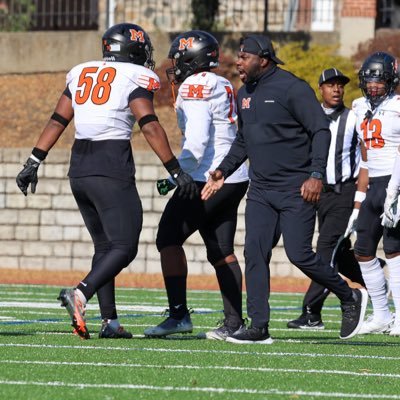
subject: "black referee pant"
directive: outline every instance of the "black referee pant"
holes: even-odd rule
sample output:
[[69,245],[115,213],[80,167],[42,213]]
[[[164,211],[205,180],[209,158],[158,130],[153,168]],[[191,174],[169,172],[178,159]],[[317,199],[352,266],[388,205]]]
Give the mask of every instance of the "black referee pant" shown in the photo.
[[[351,214],[353,209],[353,201],[356,188],[355,181],[348,181],[338,186],[341,192],[335,191],[334,186],[324,185],[324,190],[317,205],[318,229],[317,252],[321,257],[324,263],[330,263],[334,249],[340,237],[345,232]],[[303,313],[306,313],[307,309],[314,314],[320,314],[325,300],[330,292],[328,289],[316,282],[312,281],[305,295],[303,302]],[[346,272],[346,265],[348,269],[354,268],[358,270],[360,283],[362,283],[361,272],[353,252],[349,252],[345,255],[349,258],[340,267],[340,272],[344,275],[353,278],[358,275],[350,271]],[[339,266],[335,265],[336,272],[338,272]]]
[[338,296],[341,301],[352,301],[352,291],[345,281],[326,263],[312,250],[312,240],[314,232],[316,214],[314,205],[303,200],[299,191],[293,192],[287,191],[285,192],[261,189],[250,185],[247,197],[245,216],[246,233],[245,244],[245,271],[247,294],[247,309],[248,315],[252,320],[252,325],[259,328],[268,325],[270,318],[269,296],[270,292],[270,277],[269,260],[272,249],[277,240],[277,231],[282,233],[285,251],[291,263],[301,269],[304,274],[330,290]]

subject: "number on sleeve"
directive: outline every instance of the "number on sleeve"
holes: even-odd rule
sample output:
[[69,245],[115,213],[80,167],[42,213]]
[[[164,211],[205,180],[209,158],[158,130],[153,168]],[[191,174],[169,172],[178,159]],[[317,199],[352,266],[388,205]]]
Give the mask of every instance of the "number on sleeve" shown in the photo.
[[229,109],[228,118],[231,123],[234,123],[235,121],[232,116],[235,108],[235,97],[232,88],[229,86],[225,86],[225,90],[226,90],[229,103]]

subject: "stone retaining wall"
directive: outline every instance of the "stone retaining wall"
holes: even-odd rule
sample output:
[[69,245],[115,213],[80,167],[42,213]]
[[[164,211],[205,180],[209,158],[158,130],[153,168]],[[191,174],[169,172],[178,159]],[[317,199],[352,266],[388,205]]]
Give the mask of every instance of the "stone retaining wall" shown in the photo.
[[[15,177],[32,149],[2,149],[0,151],[0,173],[3,178],[0,182],[0,267],[6,268],[48,270],[78,270],[87,271],[90,267],[93,248],[91,241],[70,190],[67,174],[70,150],[53,149],[39,170],[39,181],[35,195],[30,194],[26,197],[21,194],[15,182]],[[152,152],[140,151],[134,153],[137,171],[136,175],[138,190],[142,200],[144,215],[144,220],[138,255],[127,269],[129,272],[156,273],[161,272],[159,255],[154,243],[159,219],[168,198],[159,196],[155,186],[155,180],[166,176],[166,172],[160,161]],[[213,274],[214,270],[207,262],[204,246],[199,235],[195,233],[187,242],[185,249],[191,274]],[[271,275],[276,277],[289,276],[305,276],[288,262],[281,243],[274,251],[271,266]],[[245,202],[242,201],[235,242],[235,251],[243,267],[244,220],[243,215]]]

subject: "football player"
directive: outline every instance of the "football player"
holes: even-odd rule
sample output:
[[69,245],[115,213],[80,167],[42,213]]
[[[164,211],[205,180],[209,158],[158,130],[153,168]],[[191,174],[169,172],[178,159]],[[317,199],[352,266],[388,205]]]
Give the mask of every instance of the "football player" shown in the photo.
[[[226,185],[210,200],[204,202],[199,198],[191,199],[182,199],[175,192],[168,202],[161,218],[156,241],[161,259],[161,265],[169,303],[169,317],[158,325],[144,330],[147,337],[160,337],[176,333],[192,332],[192,325],[186,299],[186,285],[188,270],[183,244],[195,231],[199,231],[207,250],[207,259],[214,267],[221,292],[224,310],[224,320],[218,328],[206,333],[207,339],[224,340],[243,325],[242,312],[242,273],[233,248],[237,219],[237,209],[248,187],[247,167],[244,163],[227,181]],[[182,151],[178,158],[182,168],[190,174],[200,190],[205,184],[210,171],[218,165],[227,153],[236,135],[236,111],[234,91],[230,81],[210,71],[218,66],[219,44],[212,35],[203,31],[195,30],[180,34],[173,41],[168,55],[174,66],[166,71],[171,82],[180,84],[175,106],[179,128],[183,132]]]
[[154,92],[160,87],[160,79],[153,71],[155,65],[152,55],[153,49],[149,36],[139,25],[124,23],[109,28],[102,37],[103,60],[87,62],[76,66],[69,71],[66,78],[66,87],[57,104],[54,112],[38,140],[22,171],[18,175],[16,180],[21,191],[26,195],[29,183],[34,194],[37,182],[37,170],[70,121],[74,118],[76,131],[68,174],[72,191],[87,228],[93,240],[94,248],[91,270],[74,289],[62,289],[58,298],[70,315],[75,333],[85,340],[90,337],[85,321],[85,304],[97,293],[103,321],[99,336],[103,338],[129,338],[133,336],[121,327],[116,312],[114,279],[136,256],[142,224],[142,207],[135,183],[135,168],[130,141],[133,125],[137,121],[143,134],[170,174],[181,195],[193,197],[198,190],[189,174],[184,173],[172,152],[165,132],[158,120],[153,107]]
[[[354,200],[354,209],[349,221],[345,235],[354,230],[358,233],[355,245],[355,255],[359,262],[364,280],[370,296],[373,308],[373,314],[364,323],[359,332],[361,334],[390,332],[390,335],[396,336],[400,335],[400,230],[383,227],[380,218],[384,210],[386,190],[393,168],[397,150],[400,143],[400,96],[394,93],[399,82],[396,58],[386,52],[376,52],[369,56],[364,62],[359,72],[359,83],[364,96],[355,100],[352,106],[357,118],[356,126],[362,142],[362,159],[358,182],[357,190]],[[387,287],[384,272],[376,255],[377,247],[382,237],[389,276],[389,283],[393,298],[396,311],[395,319],[393,324],[387,296]]]

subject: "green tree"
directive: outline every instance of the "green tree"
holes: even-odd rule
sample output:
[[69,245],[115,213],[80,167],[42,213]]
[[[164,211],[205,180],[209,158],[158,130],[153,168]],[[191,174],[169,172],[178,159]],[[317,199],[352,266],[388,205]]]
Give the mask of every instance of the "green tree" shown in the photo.
[[0,31],[27,31],[30,27],[32,14],[35,10],[35,6],[31,0],[16,0],[13,4],[13,9],[0,9]]
[[196,29],[208,31],[212,31],[215,27],[215,19],[218,12],[219,6],[219,0],[192,0],[191,2],[193,14],[194,16],[192,22],[192,29]]
[[299,42],[292,42],[282,46],[277,52],[280,59],[286,63],[282,67],[308,82],[315,91],[320,100],[320,96],[318,86],[318,78],[323,70],[329,68],[337,68],[344,74],[350,78],[350,82],[346,85],[345,94],[345,104],[350,107],[353,100],[363,95],[358,86],[358,78],[357,74],[358,70],[354,66],[353,61],[348,58],[337,55],[337,46],[331,46],[315,44],[311,44],[309,48],[305,49],[303,43]]

